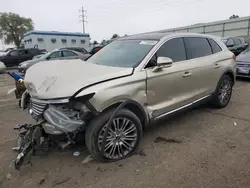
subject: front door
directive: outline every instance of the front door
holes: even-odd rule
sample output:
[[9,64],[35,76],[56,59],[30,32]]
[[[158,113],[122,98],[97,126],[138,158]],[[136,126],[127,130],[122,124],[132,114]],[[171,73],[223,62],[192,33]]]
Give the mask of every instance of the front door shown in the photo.
[[[188,92],[191,82],[191,69],[190,65],[186,64],[186,55],[183,38],[175,38],[170,40],[163,44],[153,57],[149,63],[146,68],[147,74],[147,102],[149,110],[153,112],[151,116],[156,117],[170,111],[180,107],[184,105],[189,102],[188,96],[184,94]],[[172,59],[173,63],[171,67],[163,68],[156,72],[153,71],[156,61],[157,57],[168,57]]]
[[20,57],[19,55],[18,63],[19,63],[32,59],[32,56],[28,50],[21,50],[19,51]]

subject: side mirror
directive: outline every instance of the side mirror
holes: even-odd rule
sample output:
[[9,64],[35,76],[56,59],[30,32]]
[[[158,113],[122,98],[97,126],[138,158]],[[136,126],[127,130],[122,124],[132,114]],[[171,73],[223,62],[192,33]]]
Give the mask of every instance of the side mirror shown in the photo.
[[156,72],[163,68],[171,67],[173,62],[174,61],[170,58],[166,57],[158,57],[157,60],[157,65],[153,70],[153,72]]
[[157,60],[157,66],[154,67],[153,72],[156,72],[164,68],[171,67],[173,63],[173,60],[168,57],[158,57]]
[[167,66],[168,66],[168,67],[172,65],[173,61],[171,58],[165,57],[158,57],[157,60],[157,66],[165,66],[163,67]]
[[50,56],[46,57],[47,60],[51,59],[50,58]]

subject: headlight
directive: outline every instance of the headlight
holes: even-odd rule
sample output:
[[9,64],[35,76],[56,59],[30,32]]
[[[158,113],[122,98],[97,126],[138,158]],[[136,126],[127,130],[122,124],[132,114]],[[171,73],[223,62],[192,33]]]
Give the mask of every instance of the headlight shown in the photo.
[[26,63],[22,63],[18,66],[23,67],[25,67],[29,65]]
[[44,100],[43,100],[32,98],[32,100],[38,102],[38,103],[53,104],[59,104],[68,103],[69,101],[69,99],[68,98],[58,99]]

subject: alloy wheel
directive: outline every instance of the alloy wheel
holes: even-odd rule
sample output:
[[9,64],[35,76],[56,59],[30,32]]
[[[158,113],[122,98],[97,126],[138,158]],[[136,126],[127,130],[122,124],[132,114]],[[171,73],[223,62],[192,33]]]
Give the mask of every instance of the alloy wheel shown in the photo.
[[230,99],[231,93],[231,84],[230,80],[226,79],[224,80],[223,80],[219,89],[219,99],[220,103],[224,105],[227,104]]
[[[129,119],[125,117],[118,117],[113,119],[112,123],[107,133],[105,144],[103,151],[103,156],[107,158],[112,160],[116,160],[124,157],[133,151],[138,139],[138,135],[136,125]],[[100,151],[101,151],[105,132],[107,128],[107,123],[101,130],[98,137],[98,147]]]

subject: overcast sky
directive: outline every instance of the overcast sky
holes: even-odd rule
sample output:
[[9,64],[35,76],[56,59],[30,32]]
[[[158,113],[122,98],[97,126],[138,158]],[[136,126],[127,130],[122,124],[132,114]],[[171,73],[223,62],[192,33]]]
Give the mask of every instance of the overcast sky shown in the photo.
[[0,0],[0,12],[12,12],[20,14],[22,16],[32,18],[36,30],[57,31],[82,32],[82,26],[79,20],[79,10],[83,5],[87,12],[86,32],[90,34],[92,41],[96,39],[99,43],[102,39],[108,39],[115,33],[120,35],[137,33],[157,30],[170,28],[192,24],[210,22],[229,18],[232,14],[236,14],[241,17],[246,16],[250,16],[250,0],[179,0],[94,0],[43,0],[39,1],[29,0]]

